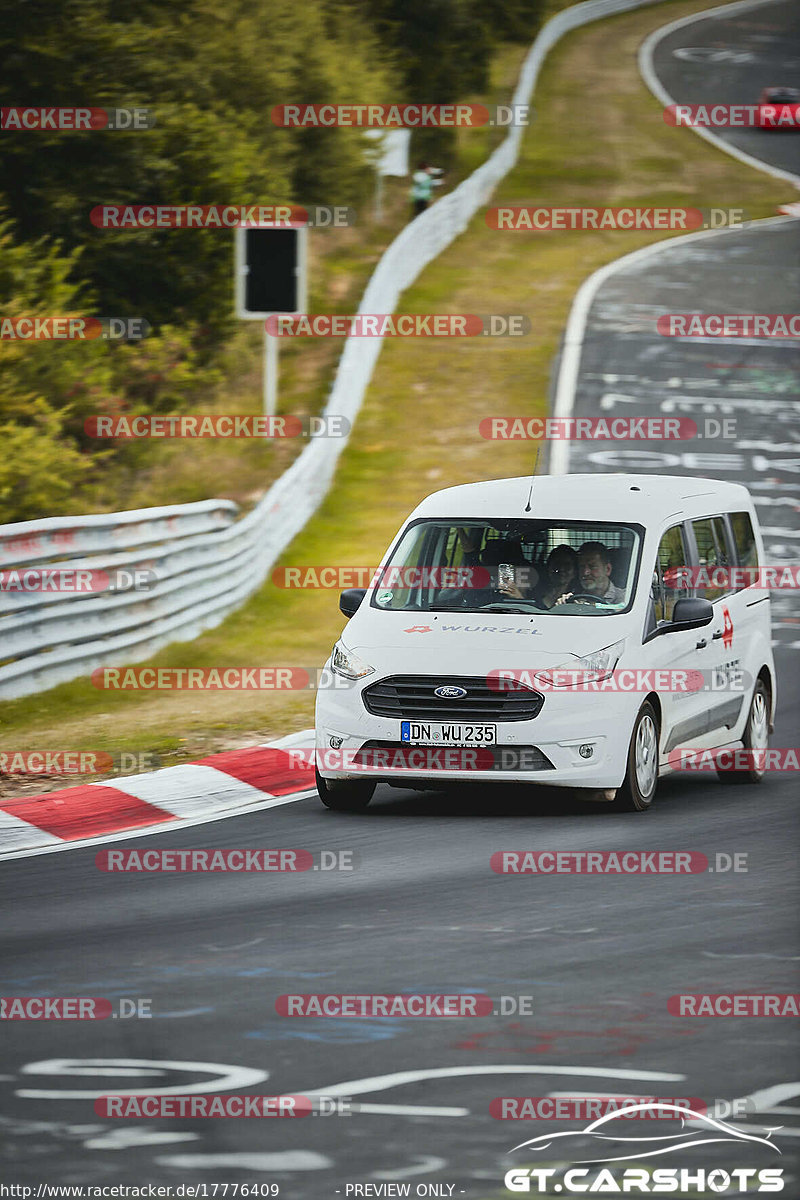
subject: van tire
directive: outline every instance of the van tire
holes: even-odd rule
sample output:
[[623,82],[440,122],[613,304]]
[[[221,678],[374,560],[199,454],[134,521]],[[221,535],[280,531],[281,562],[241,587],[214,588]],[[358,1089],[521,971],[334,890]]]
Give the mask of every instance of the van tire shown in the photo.
[[650,701],[645,701],[638,713],[634,724],[628,752],[626,774],[613,805],[614,811],[647,811],[651,806],[656,793],[658,779],[660,731],[657,714]]
[[[759,678],[756,682],[742,739],[745,750],[767,749],[769,737],[769,721],[770,699],[769,691],[763,679]],[[724,784],[759,784],[763,781],[765,772],[763,768],[750,767],[745,769],[717,769],[718,780]]]
[[376,783],[365,780],[345,780],[327,781],[315,770],[316,785],[319,797],[324,806],[332,810],[356,812],[365,810],[371,800],[375,790]]

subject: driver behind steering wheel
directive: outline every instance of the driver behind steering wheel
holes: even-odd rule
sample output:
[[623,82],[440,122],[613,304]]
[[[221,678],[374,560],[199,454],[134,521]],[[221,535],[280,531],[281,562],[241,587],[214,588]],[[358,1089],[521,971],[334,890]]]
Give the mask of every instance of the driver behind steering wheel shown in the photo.
[[620,604],[625,602],[625,590],[614,584],[611,579],[613,561],[611,551],[600,541],[587,541],[580,546],[578,552],[578,571],[579,589],[562,595],[556,601],[557,606],[569,602],[574,598],[584,594],[607,604]]

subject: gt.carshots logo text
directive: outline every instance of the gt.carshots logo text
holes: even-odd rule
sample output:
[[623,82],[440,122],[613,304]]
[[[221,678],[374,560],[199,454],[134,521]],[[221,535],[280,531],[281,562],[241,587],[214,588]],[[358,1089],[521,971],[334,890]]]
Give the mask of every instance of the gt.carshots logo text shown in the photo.
[[514,1193],[534,1193],[551,1196],[553,1186],[568,1195],[619,1195],[644,1194],[686,1196],[752,1195],[757,1193],[772,1194],[782,1192],[784,1188],[783,1168],[734,1168],[730,1170],[697,1168],[629,1167],[614,1173],[607,1168],[572,1167],[566,1170],[542,1168],[513,1168],[506,1173],[504,1181],[507,1190]]
[[[771,1139],[775,1128],[759,1130],[728,1122],[702,1102],[648,1098],[630,1098],[624,1106],[604,1113],[580,1130],[544,1133],[517,1144],[510,1153],[523,1150],[528,1161],[543,1152],[559,1165],[547,1167],[514,1167],[504,1174],[505,1189],[513,1193],[565,1194],[677,1194],[694,1196],[783,1191],[783,1169],[749,1167],[719,1168],[640,1166],[639,1159],[669,1155],[671,1163],[684,1151],[690,1154],[700,1145],[723,1144],[735,1163],[739,1151],[748,1151],[747,1161],[752,1161],[752,1150],[780,1155],[780,1149]],[[629,1121],[648,1117],[661,1121],[664,1131],[655,1135],[633,1130]],[[723,1112],[736,1112],[731,1101],[724,1101]],[[626,1167],[626,1160],[637,1164]]]

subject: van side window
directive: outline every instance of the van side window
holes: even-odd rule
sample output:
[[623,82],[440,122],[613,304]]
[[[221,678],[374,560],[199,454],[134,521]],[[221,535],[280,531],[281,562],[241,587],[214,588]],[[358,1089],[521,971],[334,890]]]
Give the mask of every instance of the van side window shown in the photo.
[[739,566],[754,568],[758,567],[758,556],[754,532],[750,515],[746,512],[739,512],[730,514],[730,518]]
[[[699,569],[707,571],[710,578],[707,586],[698,586],[696,590],[697,595],[710,601],[714,601],[731,592],[729,569],[730,565],[724,521],[720,516],[692,521],[692,527],[697,547]],[[714,580],[715,586],[710,585],[714,576],[715,568],[721,568]]]
[[656,622],[671,621],[675,600],[692,594],[691,589],[688,585],[689,577],[682,527],[677,525],[665,532],[659,545],[653,583],[654,614]]

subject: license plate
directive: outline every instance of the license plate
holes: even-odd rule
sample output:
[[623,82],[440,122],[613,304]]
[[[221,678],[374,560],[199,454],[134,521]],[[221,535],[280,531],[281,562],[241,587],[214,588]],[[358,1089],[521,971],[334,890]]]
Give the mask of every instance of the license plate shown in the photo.
[[467,747],[492,745],[496,744],[496,724],[439,723],[401,721],[401,742],[416,745],[460,746]]

